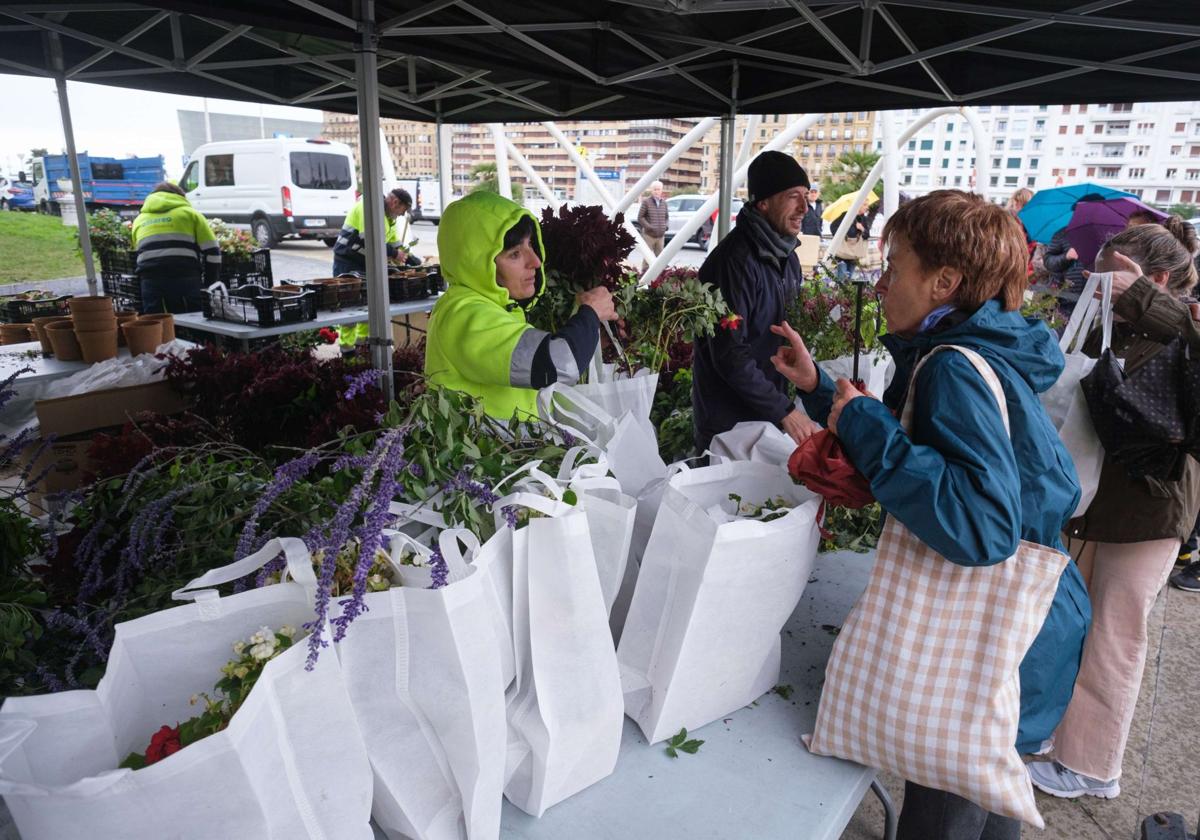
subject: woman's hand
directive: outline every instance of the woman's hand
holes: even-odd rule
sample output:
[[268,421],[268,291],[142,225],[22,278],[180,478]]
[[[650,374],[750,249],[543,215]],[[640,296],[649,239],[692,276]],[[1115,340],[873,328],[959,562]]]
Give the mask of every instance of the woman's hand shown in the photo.
[[[1116,266],[1112,272],[1112,301],[1115,303],[1123,293],[1127,291],[1143,274],[1142,268],[1135,262],[1127,256],[1114,250],[1108,253],[1109,260]],[[1101,288],[1096,288],[1095,297],[1099,299],[1103,297]],[[1086,271],[1082,273],[1085,279],[1090,278],[1091,272]]]
[[577,303],[581,306],[590,306],[602,322],[618,320],[611,292],[603,286],[594,288],[577,293],[576,297]]
[[781,428],[793,441],[798,446],[822,428],[798,409],[792,409],[780,422]]
[[774,367],[800,390],[805,393],[811,393],[819,383],[819,375],[815,364],[802,338],[785,320],[781,325],[771,325],[770,330],[783,338],[788,342],[779,348],[771,360]]
[[868,397],[869,394],[859,391],[848,379],[839,378],[836,383],[836,394],[827,421],[827,427],[834,435],[838,435],[837,422],[842,412],[848,403],[854,399]]

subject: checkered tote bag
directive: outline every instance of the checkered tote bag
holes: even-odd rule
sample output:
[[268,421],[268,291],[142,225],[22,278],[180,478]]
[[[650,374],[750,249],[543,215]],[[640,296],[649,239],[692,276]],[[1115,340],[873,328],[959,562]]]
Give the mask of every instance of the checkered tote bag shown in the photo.
[[[878,546],[878,553],[868,586],[850,613],[832,650],[813,734],[804,739],[812,753],[839,757],[889,771],[921,785],[959,795],[996,814],[1018,818],[1039,828],[1044,828],[1026,771],[1015,748],[1020,709],[1019,665],[1045,620],[1068,556],[1047,547],[1022,541],[1013,557],[992,566],[970,567],[953,564],[922,543],[893,517],[889,517]],[[995,373],[979,355],[966,348],[944,345],[929,353],[953,349],[967,356],[994,393],[1007,430],[1008,420],[1004,394]],[[915,370],[901,422],[910,431]]]

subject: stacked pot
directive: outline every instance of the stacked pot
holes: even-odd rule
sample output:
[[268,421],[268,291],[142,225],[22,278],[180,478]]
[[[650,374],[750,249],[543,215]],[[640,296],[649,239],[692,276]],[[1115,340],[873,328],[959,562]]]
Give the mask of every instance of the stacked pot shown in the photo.
[[[117,352],[117,319],[112,300],[109,296],[76,296],[68,300],[75,334],[83,361],[93,363],[116,357]],[[62,358],[55,347],[55,355]]]
[[0,345],[25,343],[33,340],[33,323],[17,323],[9,324],[5,324],[0,324]]
[[153,353],[162,342],[173,340],[175,336],[173,315],[165,313],[144,315],[122,324],[122,330],[131,355],[135,356],[144,353]]

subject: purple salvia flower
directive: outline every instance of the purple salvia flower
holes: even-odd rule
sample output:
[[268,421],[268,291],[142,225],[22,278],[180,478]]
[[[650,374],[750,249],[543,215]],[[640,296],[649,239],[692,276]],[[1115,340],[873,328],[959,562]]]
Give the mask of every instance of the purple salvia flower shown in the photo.
[[35,668],[35,672],[37,676],[42,682],[50,693],[56,693],[68,690],[68,686],[47,668],[43,664],[38,664]]
[[316,450],[310,450],[279,467],[276,471],[272,481],[257,501],[244,525],[235,550],[234,560],[239,560],[253,553],[251,548],[255,541],[259,519],[279,497],[290,489],[302,478],[312,471],[321,458]]
[[449,572],[448,566],[438,547],[434,547],[428,559],[429,564],[431,568],[431,582],[430,589],[439,589],[446,586]]
[[370,387],[377,387],[383,371],[374,368],[370,368],[356,374],[344,376],[345,381],[348,387],[343,396],[345,400],[351,400],[363,393]]
[[360,455],[344,454],[334,461],[330,468],[330,472],[338,472],[345,469],[358,470],[365,470],[371,464],[371,454]]
[[0,382],[0,411],[9,402],[16,393],[16,388],[14,384],[18,376],[24,373],[32,372],[33,368],[29,366],[24,366],[13,373]]
[[516,506],[508,505],[501,508],[501,512],[507,527],[511,529],[515,529],[518,523],[518,510]]

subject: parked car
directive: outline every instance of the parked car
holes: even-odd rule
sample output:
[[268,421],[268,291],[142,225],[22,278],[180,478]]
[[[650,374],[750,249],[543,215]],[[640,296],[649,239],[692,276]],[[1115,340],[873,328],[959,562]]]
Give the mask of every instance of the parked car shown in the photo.
[[30,182],[0,177],[0,211],[13,210],[21,210],[32,211],[36,209],[36,204],[34,198],[34,184]]
[[351,148],[345,144],[317,139],[277,138],[206,143],[196,149],[179,183],[193,206],[207,218],[219,218],[238,227],[248,227],[260,246],[268,248],[286,236],[307,239],[336,239],[347,215],[357,201],[354,163]]
[[[708,196],[696,194],[681,194],[669,198],[667,202],[669,216],[668,221],[668,229],[665,235],[665,241],[669,242],[692,216],[707,200]],[[707,248],[718,212],[714,211],[689,240],[687,244],[694,244],[702,248]],[[742,199],[734,198],[731,202],[731,212],[736,223],[736,217],[743,204]]]

